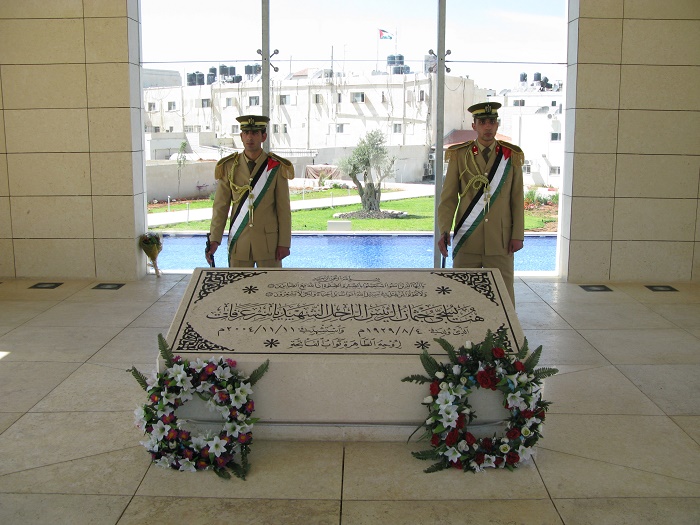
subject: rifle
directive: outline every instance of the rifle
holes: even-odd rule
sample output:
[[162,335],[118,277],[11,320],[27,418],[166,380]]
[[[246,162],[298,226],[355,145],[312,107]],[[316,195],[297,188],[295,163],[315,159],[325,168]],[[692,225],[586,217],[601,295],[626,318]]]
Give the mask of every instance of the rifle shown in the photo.
[[214,254],[211,254],[211,261],[209,261],[208,256],[209,251],[211,247],[210,234],[211,233],[207,233],[207,239],[205,247],[205,258],[212,268],[216,266],[215,265]]

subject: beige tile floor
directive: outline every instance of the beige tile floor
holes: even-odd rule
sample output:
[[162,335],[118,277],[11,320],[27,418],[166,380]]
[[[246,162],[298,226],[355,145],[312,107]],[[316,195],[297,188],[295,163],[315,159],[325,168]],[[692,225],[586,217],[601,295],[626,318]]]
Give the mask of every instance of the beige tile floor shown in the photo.
[[534,462],[513,472],[491,471],[477,475],[452,471],[424,475],[425,465],[409,455],[424,444],[398,442],[320,442],[256,440],[251,457],[252,468],[247,480],[220,480],[212,472],[180,473],[152,466],[133,422],[133,409],[143,401],[143,391],[125,370],[134,365],[146,373],[155,367],[156,334],[166,333],[190,276],[172,274],[128,283],[118,290],[94,290],[95,282],[65,282],[56,289],[32,289],[33,281],[9,280],[0,285],[0,524],[155,524],[160,523],[369,524],[460,523],[487,524],[700,524],[700,284],[674,284],[677,292],[652,292],[642,284],[611,284],[612,292],[586,292],[576,285],[549,278],[523,277],[516,281],[517,313],[531,347],[543,345],[542,365],[559,367],[561,373],[546,380],[545,398],[553,402]]

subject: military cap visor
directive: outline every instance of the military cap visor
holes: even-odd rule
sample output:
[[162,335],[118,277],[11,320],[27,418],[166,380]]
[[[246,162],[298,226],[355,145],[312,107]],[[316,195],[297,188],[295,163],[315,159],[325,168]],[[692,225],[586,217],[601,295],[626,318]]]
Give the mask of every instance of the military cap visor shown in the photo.
[[475,119],[480,118],[497,118],[498,116],[497,110],[501,107],[501,104],[496,102],[489,102],[485,103],[481,103],[475,104],[469,107],[468,110],[472,114]]
[[240,123],[240,127],[241,131],[253,131],[262,130],[266,129],[270,119],[267,117],[259,115],[246,115],[235,118]]

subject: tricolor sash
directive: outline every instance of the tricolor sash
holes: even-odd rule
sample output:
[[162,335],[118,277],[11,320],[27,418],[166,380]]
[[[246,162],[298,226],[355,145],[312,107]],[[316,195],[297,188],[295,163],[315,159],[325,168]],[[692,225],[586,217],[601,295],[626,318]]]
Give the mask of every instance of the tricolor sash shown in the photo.
[[228,238],[228,248],[229,258],[233,246],[240,236],[246,226],[252,223],[253,210],[258,206],[275,177],[276,173],[280,166],[280,162],[273,158],[268,156],[252,179],[249,185],[240,199],[237,206],[232,214]]
[[484,196],[484,191],[488,186],[483,185],[477,191],[474,197],[465,212],[456,223],[453,238],[453,257],[459,250],[467,239],[483,220],[488,211],[487,206],[499,196],[502,187],[507,178],[508,173],[511,165],[511,150],[501,146],[488,176],[489,183],[488,187],[492,190],[490,196]]

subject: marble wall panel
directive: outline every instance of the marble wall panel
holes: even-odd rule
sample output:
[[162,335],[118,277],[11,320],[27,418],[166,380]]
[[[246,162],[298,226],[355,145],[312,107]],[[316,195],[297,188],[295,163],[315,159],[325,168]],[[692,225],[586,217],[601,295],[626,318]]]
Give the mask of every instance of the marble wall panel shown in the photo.
[[612,249],[612,262],[610,276],[611,281],[648,281],[653,283],[668,282],[691,281],[694,242],[671,242],[659,241],[655,242],[643,241],[614,241]]
[[697,199],[655,199],[619,198],[615,200],[613,234],[613,240],[650,241],[690,241],[694,239],[697,211]]
[[67,18],[65,19],[0,19],[0,64],[79,64],[85,62],[85,43],[83,27],[83,20],[79,18]]
[[6,144],[8,153],[68,152],[85,152],[89,149],[87,109],[35,109],[33,110],[4,110],[4,116],[6,131]]
[[569,242],[569,254],[567,270],[566,269],[567,280],[574,283],[581,283],[596,284],[599,282],[606,282],[610,280],[610,275],[611,253],[612,247],[610,241],[577,241],[573,240]]
[[622,67],[620,87],[620,108],[624,109],[698,111],[700,107],[700,99],[697,95],[697,87],[700,83],[700,67],[627,65]]
[[49,276],[53,278],[80,279],[95,277],[95,264],[93,239],[69,239],[47,238],[37,239],[15,238],[14,245],[16,268],[16,277],[21,278],[39,278]]
[[35,239],[45,239],[49,238],[62,239],[87,239],[93,236],[93,221],[91,200],[89,196],[35,196],[31,197],[10,197],[13,229],[14,238]]
[[617,158],[617,169],[615,181],[615,196],[621,197],[678,198],[685,198],[697,196],[700,189],[700,157],[696,156],[668,155],[645,155],[619,154]]
[[5,109],[67,108],[84,108],[87,104],[87,99],[85,83],[85,64],[43,64],[41,65],[2,65],[3,102]]
[[622,42],[622,63],[627,64],[686,65],[685,66],[700,65],[700,20],[646,20],[624,19],[624,38]]
[[19,153],[8,155],[9,185],[12,196],[67,195],[89,195],[91,191],[90,170],[90,158],[88,153]]
[[700,136],[700,112],[686,111],[657,111],[625,110],[619,112],[618,153],[624,153],[680,155],[697,154],[698,150],[698,136]]

